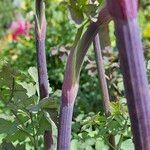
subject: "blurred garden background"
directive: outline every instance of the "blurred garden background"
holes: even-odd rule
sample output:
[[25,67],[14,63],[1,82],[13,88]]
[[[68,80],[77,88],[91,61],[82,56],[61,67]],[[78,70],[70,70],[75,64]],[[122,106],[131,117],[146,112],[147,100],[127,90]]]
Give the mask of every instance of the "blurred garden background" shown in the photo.
[[[31,95],[30,100],[36,95],[36,89],[34,89],[36,85],[34,78],[37,74],[35,68],[37,65],[34,29],[34,0],[1,0],[0,5],[0,82],[0,149],[4,150],[15,150],[32,149],[32,144],[26,132],[22,130],[18,130],[18,121],[14,119],[14,114],[10,109],[14,110],[15,105],[22,108],[18,103],[21,105],[21,99],[26,102],[25,94]],[[129,117],[124,94],[123,82],[119,64],[118,51],[116,47],[116,43],[114,33],[114,25],[112,20],[107,27],[109,31],[109,41],[102,45],[103,51],[103,55],[106,77],[108,84],[112,110],[112,116],[106,119],[103,114],[102,99],[101,92],[99,88],[98,81],[95,58],[95,55],[92,44],[86,58],[81,73],[80,86],[77,99],[75,106],[73,118],[72,141],[72,149],[75,150],[94,150],[92,149],[100,150],[98,146],[103,145],[104,150],[108,148],[105,139],[108,134],[108,129],[115,135],[121,149],[126,150],[132,150],[133,148]],[[71,19],[70,15],[64,1],[62,0],[45,0],[47,25],[46,46],[46,53],[48,69],[48,74],[51,92],[55,100],[59,103],[61,90],[66,62],[70,49],[73,44],[78,27]],[[148,77],[150,81],[150,2],[147,0],[141,0],[139,7],[139,13],[138,17],[139,21],[141,35],[143,44]],[[11,98],[12,90],[10,86],[13,82],[13,76],[15,76],[18,83],[19,90],[15,92],[16,104],[14,105],[8,103]],[[20,109],[20,118],[24,124],[28,124],[27,129],[29,132],[33,129],[24,112]],[[43,149],[42,137],[39,136],[40,149]],[[18,92],[21,88],[22,92]]]

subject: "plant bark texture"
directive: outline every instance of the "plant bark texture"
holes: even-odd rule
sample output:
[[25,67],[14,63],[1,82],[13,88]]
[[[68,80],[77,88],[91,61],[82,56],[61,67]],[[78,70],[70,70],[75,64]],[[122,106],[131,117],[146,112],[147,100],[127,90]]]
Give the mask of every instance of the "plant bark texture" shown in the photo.
[[137,16],[138,2],[137,0],[107,0],[108,6],[108,7],[113,18],[115,23],[115,32],[117,40],[117,44],[119,51],[121,67],[123,75],[124,81],[125,90],[129,112],[130,117],[131,121],[131,126],[133,134],[133,140],[135,147],[136,150],[150,150],[150,95],[147,77],[146,73],[146,69],[144,59],[142,43],[140,37],[139,32],[139,28],[137,20]]

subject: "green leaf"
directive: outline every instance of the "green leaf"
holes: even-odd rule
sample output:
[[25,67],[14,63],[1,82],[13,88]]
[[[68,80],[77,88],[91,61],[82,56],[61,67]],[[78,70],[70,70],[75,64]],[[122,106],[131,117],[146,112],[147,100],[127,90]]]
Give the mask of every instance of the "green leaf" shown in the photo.
[[30,67],[28,70],[29,75],[30,75],[36,84],[35,87],[36,85],[36,90],[38,94],[38,97],[40,95],[39,92],[39,88],[38,75],[38,71],[36,67]]
[[76,7],[68,6],[70,14],[71,19],[77,24],[79,25],[80,24],[84,21],[84,17],[82,11],[80,10]]
[[[17,118],[16,119],[15,119],[18,124],[18,125],[27,123],[27,122],[30,118],[25,114],[21,113],[23,114],[18,114],[17,113]],[[19,123],[17,119],[18,117],[19,120]]]
[[24,144],[17,144],[16,149],[17,150],[26,150],[26,148]]
[[77,139],[73,139],[71,142],[71,150],[78,150],[79,149],[79,145],[77,144],[79,144]]
[[58,108],[58,106],[57,101],[55,101],[50,98],[46,98],[42,99],[39,103],[40,108],[47,109],[45,108],[53,109]]
[[39,125],[38,134],[42,134],[46,131],[44,130],[47,130],[51,129],[51,123],[48,121],[43,112],[41,112],[39,118]]
[[100,137],[99,139],[97,139],[95,146],[95,150],[100,150],[98,149],[104,150],[108,150],[109,148],[108,147]]
[[131,139],[127,139],[129,140],[126,140],[122,143],[121,148],[121,149],[126,150],[134,150],[134,145]]
[[8,142],[4,141],[2,144],[2,148],[5,150],[16,150],[14,145],[10,142]]
[[84,12],[88,15],[86,16],[90,16],[95,17],[93,16],[97,15],[96,11],[98,8],[98,6],[94,4],[87,4],[84,8]]
[[150,59],[147,63],[147,68],[149,72],[150,70]]
[[29,74],[36,83],[38,82],[38,72],[36,67],[30,67],[28,70],[28,72]]
[[16,111],[18,110],[18,108],[15,104],[11,103],[10,102],[7,106],[9,107],[9,109]]
[[7,134],[11,134],[17,130],[17,128],[16,124],[15,124],[8,120],[6,120],[2,118],[0,118],[0,134],[5,134],[3,133]]
[[21,142],[25,141],[25,138],[26,140],[29,136],[27,133],[22,130],[19,130],[12,135],[7,136],[6,139],[13,142],[17,141]]
[[25,93],[29,96],[28,97],[34,96],[32,95],[35,95],[36,91],[36,86],[31,83],[21,82],[18,84],[22,85],[23,88],[26,89],[27,93]]
[[76,117],[75,121],[76,119],[76,122],[81,122],[83,119],[85,115],[86,114],[80,114]]
[[93,150],[92,146],[88,145],[87,145],[85,149],[86,150]]
[[[39,87],[38,76],[38,72],[36,67],[30,67],[28,70],[29,75],[30,75],[36,84],[35,87],[36,85],[36,90],[38,93],[39,96]],[[48,86],[49,94],[52,93],[52,89],[49,85],[49,88]]]
[[124,86],[123,82],[118,82],[117,86],[120,91],[124,91]]
[[31,105],[25,108],[30,112],[33,113],[35,113],[35,114],[39,112],[40,108],[41,107],[37,104],[38,105]]
[[18,104],[18,100],[24,100],[28,98],[28,96],[26,94],[27,90],[26,92],[26,88],[25,90],[21,85],[17,84],[15,84],[14,93],[14,100],[17,101]]
[[41,109],[57,109],[58,108],[58,104],[57,101],[55,101],[50,98],[45,98],[43,99],[39,102],[39,103],[35,105],[31,105],[27,107],[28,110],[33,113],[39,113],[37,112]]
[[0,72],[0,77],[1,77],[7,80],[12,80],[12,78],[17,76],[19,74],[18,71],[17,71],[10,66],[10,65],[7,64],[3,66]]

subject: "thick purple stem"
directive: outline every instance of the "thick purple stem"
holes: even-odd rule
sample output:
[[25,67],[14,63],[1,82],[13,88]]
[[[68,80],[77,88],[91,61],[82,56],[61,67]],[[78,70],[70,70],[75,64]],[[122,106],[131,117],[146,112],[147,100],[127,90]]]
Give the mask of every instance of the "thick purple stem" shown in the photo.
[[117,43],[120,55],[121,68],[123,73],[124,82],[127,101],[131,121],[131,125],[133,134],[133,140],[135,147],[136,150],[150,150],[150,96],[148,82],[146,74],[146,69],[144,60],[142,44],[139,33],[139,29],[136,14],[137,16],[137,1],[135,0],[119,0],[115,1],[111,0],[108,0],[108,5],[110,6],[109,8],[111,13],[114,18],[116,31]]
[[[71,134],[71,128],[72,120],[73,108],[75,100],[77,95],[78,89],[79,80],[80,72],[83,62],[85,56],[90,45],[99,29],[100,25],[102,25],[109,22],[111,19],[106,7],[105,8],[101,10],[99,14],[98,21],[95,23],[91,23],[87,30],[83,35],[77,46],[71,50],[67,63],[65,75],[63,84],[62,89],[61,105],[60,112],[60,114],[61,112],[59,121],[58,140],[58,145],[57,149],[60,150],[70,150]],[[67,132],[64,133],[65,130],[68,129]],[[65,117],[68,116],[67,118]]]
[[71,131],[72,119],[73,109],[73,105],[68,105],[70,106],[61,106],[60,117],[60,124],[58,140],[59,144],[58,145],[58,150],[71,150],[70,143],[71,137],[71,133],[70,135]]
[[127,100],[130,115],[132,127],[133,135],[134,139],[133,139],[135,146],[136,150],[150,150],[150,121],[149,123],[150,115],[150,97],[148,83],[146,75],[146,70],[144,61],[142,45],[141,40],[139,37],[139,33],[138,29],[137,20],[135,19],[131,20],[126,23],[122,22],[121,24],[119,21],[119,25],[116,21],[116,32],[118,47],[120,51],[120,54],[121,68],[123,72],[124,82]]
[[[36,38],[37,54],[38,69],[39,85],[40,95],[40,99],[42,99],[49,96],[48,87],[49,84],[48,83],[47,66],[46,60],[45,49],[45,39]],[[48,150],[53,150],[53,142],[52,131],[45,131],[44,137],[44,141],[45,149]]]
[[[37,0],[36,3],[36,12],[35,23],[35,27],[36,45],[37,53],[38,71],[39,88],[40,94],[40,99],[42,99],[49,96],[48,87],[49,89],[49,84],[47,70],[46,56],[45,51],[45,47],[46,29],[46,22],[44,6],[43,0]],[[45,131],[44,136],[44,140],[45,150],[52,150],[54,149],[53,144],[53,139],[52,132],[50,129],[49,131]]]
[[42,99],[49,96],[48,89],[48,82],[47,67],[46,59],[45,50],[45,40],[43,39],[37,39],[37,53],[38,65],[39,85],[40,95],[40,99]]

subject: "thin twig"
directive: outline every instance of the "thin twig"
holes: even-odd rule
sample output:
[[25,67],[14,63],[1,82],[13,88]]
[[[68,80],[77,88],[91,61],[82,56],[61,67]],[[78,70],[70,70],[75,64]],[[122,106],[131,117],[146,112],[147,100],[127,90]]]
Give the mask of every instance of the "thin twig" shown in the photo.
[[[103,105],[104,110],[106,117],[107,117],[111,116],[110,105],[109,93],[108,91],[107,82],[105,76],[105,71],[103,63],[102,52],[100,44],[99,34],[98,33],[95,37],[94,42],[94,48],[96,57],[96,61],[98,74],[99,83],[100,89],[102,89]],[[110,133],[108,140],[110,144],[109,143],[109,148],[110,150],[114,150],[115,146],[115,137],[111,134]]]

